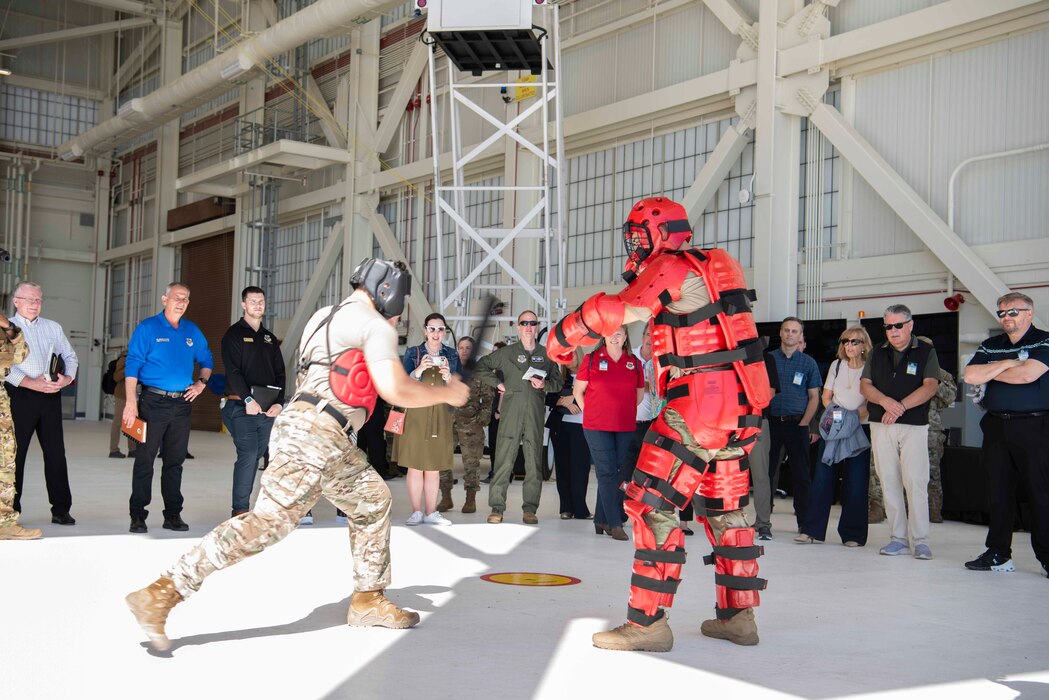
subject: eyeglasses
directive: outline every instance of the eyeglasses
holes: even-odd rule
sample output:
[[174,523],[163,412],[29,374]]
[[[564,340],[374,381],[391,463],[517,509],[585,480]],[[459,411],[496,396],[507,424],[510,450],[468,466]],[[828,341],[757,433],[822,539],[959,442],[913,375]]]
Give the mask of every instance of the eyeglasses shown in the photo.
[[883,328],[887,331],[891,329],[896,329],[898,330],[903,328],[906,324],[911,321],[903,321],[905,322],[891,323],[887,323],[883,324]]
[[30,298],[19,296],[13,297],[22,301],[29,305],[38,305],[42,304],[43,300],[42,298]]
[[1006,316],[1013,318],[1017,317],[1021,312],[1030,311],[1030,308],[1013,308],[1015,309],[1000,310],[996,311],[996,315],[1000,320]]
[[527,320],[523,321],[519,321],[517,325],[523,326],[530,327],[539,326],[539,322],[536,320]]
[[426,330],[429,332],[442,332],[446,330],[446,327],[442,326],[426,326]]
[[864,341],[860,339],[856,339],[854,338],[850,339],[846,338],[843,338],[838,341],[842,345],[863,345]]

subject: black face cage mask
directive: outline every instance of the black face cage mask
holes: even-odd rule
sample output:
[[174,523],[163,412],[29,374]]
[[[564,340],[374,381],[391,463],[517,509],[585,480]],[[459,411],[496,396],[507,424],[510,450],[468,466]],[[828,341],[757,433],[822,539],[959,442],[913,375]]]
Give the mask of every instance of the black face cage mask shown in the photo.
[[410,290],[411,272],[401,268],[388,261],[373,258],[363,261],[351,275],[350,282],[355,289],[362,288],[371,296],[376,309],[386,319],[402,315],[405,305],[405,300]]

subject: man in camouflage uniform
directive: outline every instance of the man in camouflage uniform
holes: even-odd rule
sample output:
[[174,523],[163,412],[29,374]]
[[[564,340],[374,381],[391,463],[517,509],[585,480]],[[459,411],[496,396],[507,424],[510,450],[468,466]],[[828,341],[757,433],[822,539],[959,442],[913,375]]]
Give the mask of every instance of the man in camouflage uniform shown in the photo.
[[[39,538],[43,535],[40,529],[27,529],[18,525],[19,513],[14,510],[16,465],[16,441],[8,394],[4,389],[0,386],[0,540],[30,540]],[[24,362],[29,355],[29,350],[21,330],[0,313],[0,385],[12,366]]]
[[941,465],[946,439],[941,411],[954,403],[957,387],[952,374],[941,367],[937,391],[930,401],[929,418],[929,435],[928,439],[930,466],[930,478],[928,490],[930,521],[938,523],[943,522],[942,512],[943,494],[941,480]]
[[[480,460],[483,455],[484,441],[484,429],[490,421],[493,402],[493,390],[474,375],[469,382],[470,396],[466,404],[454,410],[454,426],[456,438],[460,447],[464,471],[464,481],[467,499],[462,508],[463,513],[476,513],[476,495],[480,486]],[[453,508],[451,495],[453,484],[453,470],[441,470],[440,475],[440,486],[442,493],[442,499],[436,509],[442,513]],[[457,351],[464,367],[474,348],[475,341],[467,335],[457,342]]]
[[394,404],[411,408],[440,404],[463,405],[469,389],[454,375],[446,385],[431,387],[409,380],[398,358],[395,326],[410,288],[410,274],[404,264],[373,259],[365,260],[350,277],[355,291],[337,307],[319,310],[306,325],[300,351],[296,393],[274,423],[270,443],[271,461],[261,480],[261,489],[253,511],[236,516],[217,527],[147,588],[129,594],[125,600],[156,651],[171,648],[164,627],[170,609],[200,588],[206,576],[259,552],[287,536],[322,494],[347,515],[354,566],[355,587],[347,617],[348,625],[407,628],[419,623],[419,614],[401,609],[382,595],[390,580],[390,491],[355,444],[355,435],[373,408],[376,392]]

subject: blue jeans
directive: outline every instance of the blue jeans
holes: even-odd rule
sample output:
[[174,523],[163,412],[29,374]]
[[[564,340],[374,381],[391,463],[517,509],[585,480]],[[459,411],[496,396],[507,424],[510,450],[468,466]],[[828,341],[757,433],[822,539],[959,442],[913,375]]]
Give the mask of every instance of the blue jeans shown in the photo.
[[[800,531],[819,541],[825,540],[838,470],[840,466],[842,479],[841,502],[842,508],[837,530],[843,542],[854,541],[861,545],[866,545],[868,534],[868,487],[870,464],[870,449],[866,449],[859,454],[832,465],[823,464],[822,460],[817,464],[811,486],[808,506]],[[863,425],[863,431],[869,436],[869,426]]]
[[583,429],[595,468],[598,486],[594,522],[612,528],[623,526],[622,512],[623,494],[620,490],[620,467],[627,459],[630,447],[634,437],[634,431],[618,432]]
[[266,452],[274,420],[263,413],[256,415],[247,415],[243,402],[228,399],[221,412],[223,423],[233,439],[237,454],[233,476],[232,511],[245,511],[249,509],[250,499],[255,479],[258,461]]

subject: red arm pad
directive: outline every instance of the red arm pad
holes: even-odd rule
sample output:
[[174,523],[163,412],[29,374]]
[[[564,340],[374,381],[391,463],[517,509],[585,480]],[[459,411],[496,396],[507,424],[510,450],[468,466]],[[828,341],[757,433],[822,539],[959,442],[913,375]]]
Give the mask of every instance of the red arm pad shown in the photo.
[[591,337],[601,337],[609,335],[623,325],[626,307],[618,296],[610,296],[603,293],[598,293],[585,301],[580,309],[584,323],[591,333]]

